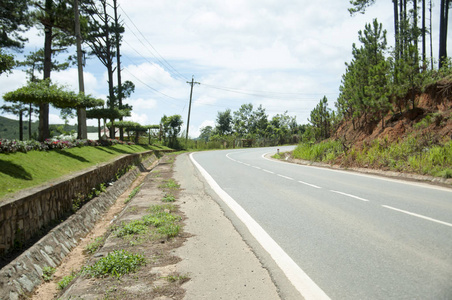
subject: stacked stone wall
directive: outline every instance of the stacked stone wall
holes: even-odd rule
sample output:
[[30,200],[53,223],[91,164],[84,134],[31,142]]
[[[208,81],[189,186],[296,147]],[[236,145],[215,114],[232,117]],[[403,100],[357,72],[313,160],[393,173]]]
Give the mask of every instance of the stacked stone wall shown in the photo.
[[71,213],[74,198],[87,196],[94,189],[102,184],[114,181],[117,173],[131,166],[136,165],[153,154],[153,151],[141,153],[121,156],[113,161],[84,170],[67,176],[57,181],[34,188],[23,191],[16,196],[0,203],[0,257],[5,255],[9,250],[22,245],[31,240],[45,228],[51,224],[59,222]]
[[91,169],[76,175],[70,176],[63,182],[50,186],[37,189],[43,194],[48,196],[38,196],[48,200],[38,205],[29,202],[36,201],[32,194],[25,197],[28,201],[22,198],[17,200],[21,204],[11,205],[2,205],[2,215],[11,217],[16,216],[17,226],[32,231],[33,224],[27,224],[27,220],[38,220],[34,216],[27,218],[25,212],[32,212],[31,206],[38,211],[37,207],[40,207],[41,217],[51,221],[53,216],[57,216],[59,212],[66,205],[59,205],[57,201],[49,200],[62,195],[65,199],[67,193],[61,190],[67,189],[74,193],[79,192],[70,185],[80,186],[81,183],[89,184],[88,190],[99,182],[98,176],[105,178],[110,178],[107,174],[99,175],[104,172],[115,175],[117,170],[121,170],[131,164],[138,165],[108,187],[106,191],[86,204],[78,211],[53,229],[36,243],[14,260],[0,270],[0,300],[13,299],[18,299],[32,292],[34,288],[42,283],[43,268],[47,266],[52,267],[57,267],[65,256],[76,246],[79,240],[88,234],[94,225],[116,200],[132,183],[141,171],[148,169],[158,159],[152,151],[145,153],[123,157],[104,165],[96,167],[99,171]]

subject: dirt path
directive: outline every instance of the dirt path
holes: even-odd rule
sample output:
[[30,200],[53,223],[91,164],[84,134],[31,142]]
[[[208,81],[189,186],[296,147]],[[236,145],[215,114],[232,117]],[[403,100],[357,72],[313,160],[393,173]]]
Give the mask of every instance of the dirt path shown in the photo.
[[[53,299],[59,295],[57,283],[64,277],[70,275],[74,272],[78,273],[90,257],[85,252],[85,248],[97,238],[104,236],[107,232],[110,224],[123,210],[126,205],[125,201],[133,189],[140,185],[149,173],[150,172],[142,172],[133,183],[117,200],[99,222],[97,222],[92,231],[84,238],[78,244],[63,260],[60,266],[57,268],[52,280],[44,283],[36,289],[31,298],[33,300],[44,300]],[[149,168],[152,169],[156,166],[158,162],[156,162]]]

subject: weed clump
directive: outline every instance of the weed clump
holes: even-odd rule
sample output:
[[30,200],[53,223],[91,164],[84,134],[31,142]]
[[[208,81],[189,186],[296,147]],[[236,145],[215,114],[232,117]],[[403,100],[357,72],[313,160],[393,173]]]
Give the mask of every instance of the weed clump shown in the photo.
[[116,250],[106,255],[108,256],[102,258],[93,265],[91,266],[87,266],[82,269],[82,274],[86,276],[94,277],[99,278],[108,276],[112,276],[118,278],[124,275],[134,272],[141,266],[147,264],[144,256],[140,254],[134,254],[129,252],[125,250]]

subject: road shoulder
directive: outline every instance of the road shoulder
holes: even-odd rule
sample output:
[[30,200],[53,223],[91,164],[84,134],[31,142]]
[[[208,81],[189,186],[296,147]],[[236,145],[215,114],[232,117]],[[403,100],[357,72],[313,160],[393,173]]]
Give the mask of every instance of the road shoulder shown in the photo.
[[189,273],[191,280],[184,284],[187,299],[280,299],[277,289],[268,272],[263,266],[250,248],[235,229],[231,222],[224,214],[220,207],[205,191],[204,183],[198,178],[198,174],[190,160],[188,154],[181,154],[176,158],[174,178],[180,183],[182,190],[179,197],[180,209],[185,213],[186,219],[185,231],[193,235],[184,244],[184,246],[175,250],[175,254],[183,260],[177,264],[178,273]]

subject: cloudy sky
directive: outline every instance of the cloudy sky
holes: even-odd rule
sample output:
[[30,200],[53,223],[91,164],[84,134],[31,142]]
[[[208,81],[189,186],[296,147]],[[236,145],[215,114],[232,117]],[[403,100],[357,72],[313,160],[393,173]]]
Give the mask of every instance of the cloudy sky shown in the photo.
[[[344,63],[351,60],[352,44],[358,42],[358,31],[377,17],[388,32],[388,43],[393,45],[392,1],[379,1],[363,15],[349,16],[349,0],[231,0],[227,1],[195,0],[188,1],[178,0],[155,1],[143,0],[119,0],[121,17],[125,26],[125,34],[121,50],[122,58],[123,80],[130,80],[136,84],[135,93],[125,102],[133,106],[132,120],[144,125],[158,124],[163,115],[181,114],[185,129],[188,112],[191,77],[201,84],[194,86],[189,133],[190,137],[198,137],[200,127],[209,125],[214,126],[217,113],[226,109],[237,110],[242,104],[251,103],[256,107],[263,105],[269,117],[286,111],[301,124],[306,123],[310,112],[324,95],[332,108],[338,96],[341,77],[345,70]],[[106,68],[93,57],[87,61],[85,71],[85,92],[105,100],[107,93]],[[0,95],[26,84],[25,72],[16,69],[12,75],[0,75]],[[52,74],[53,81],[66,85],[74,91],[78,91],[77,72],[75,68]],[[28,33],[29,40],[23,54],[43,47],[43,37],[36,29]],[[439,0],[434,0],[433,54],[437,55]],[[50,123],[62,123],[58,110],[51,109]],[[450,38],[448,53],[452,53]],[[96,121],[89,121],[89,125],[97,125]],[[2,113],[5,117],[16,118]],[[452,31],[452,21],[448,27]]]

